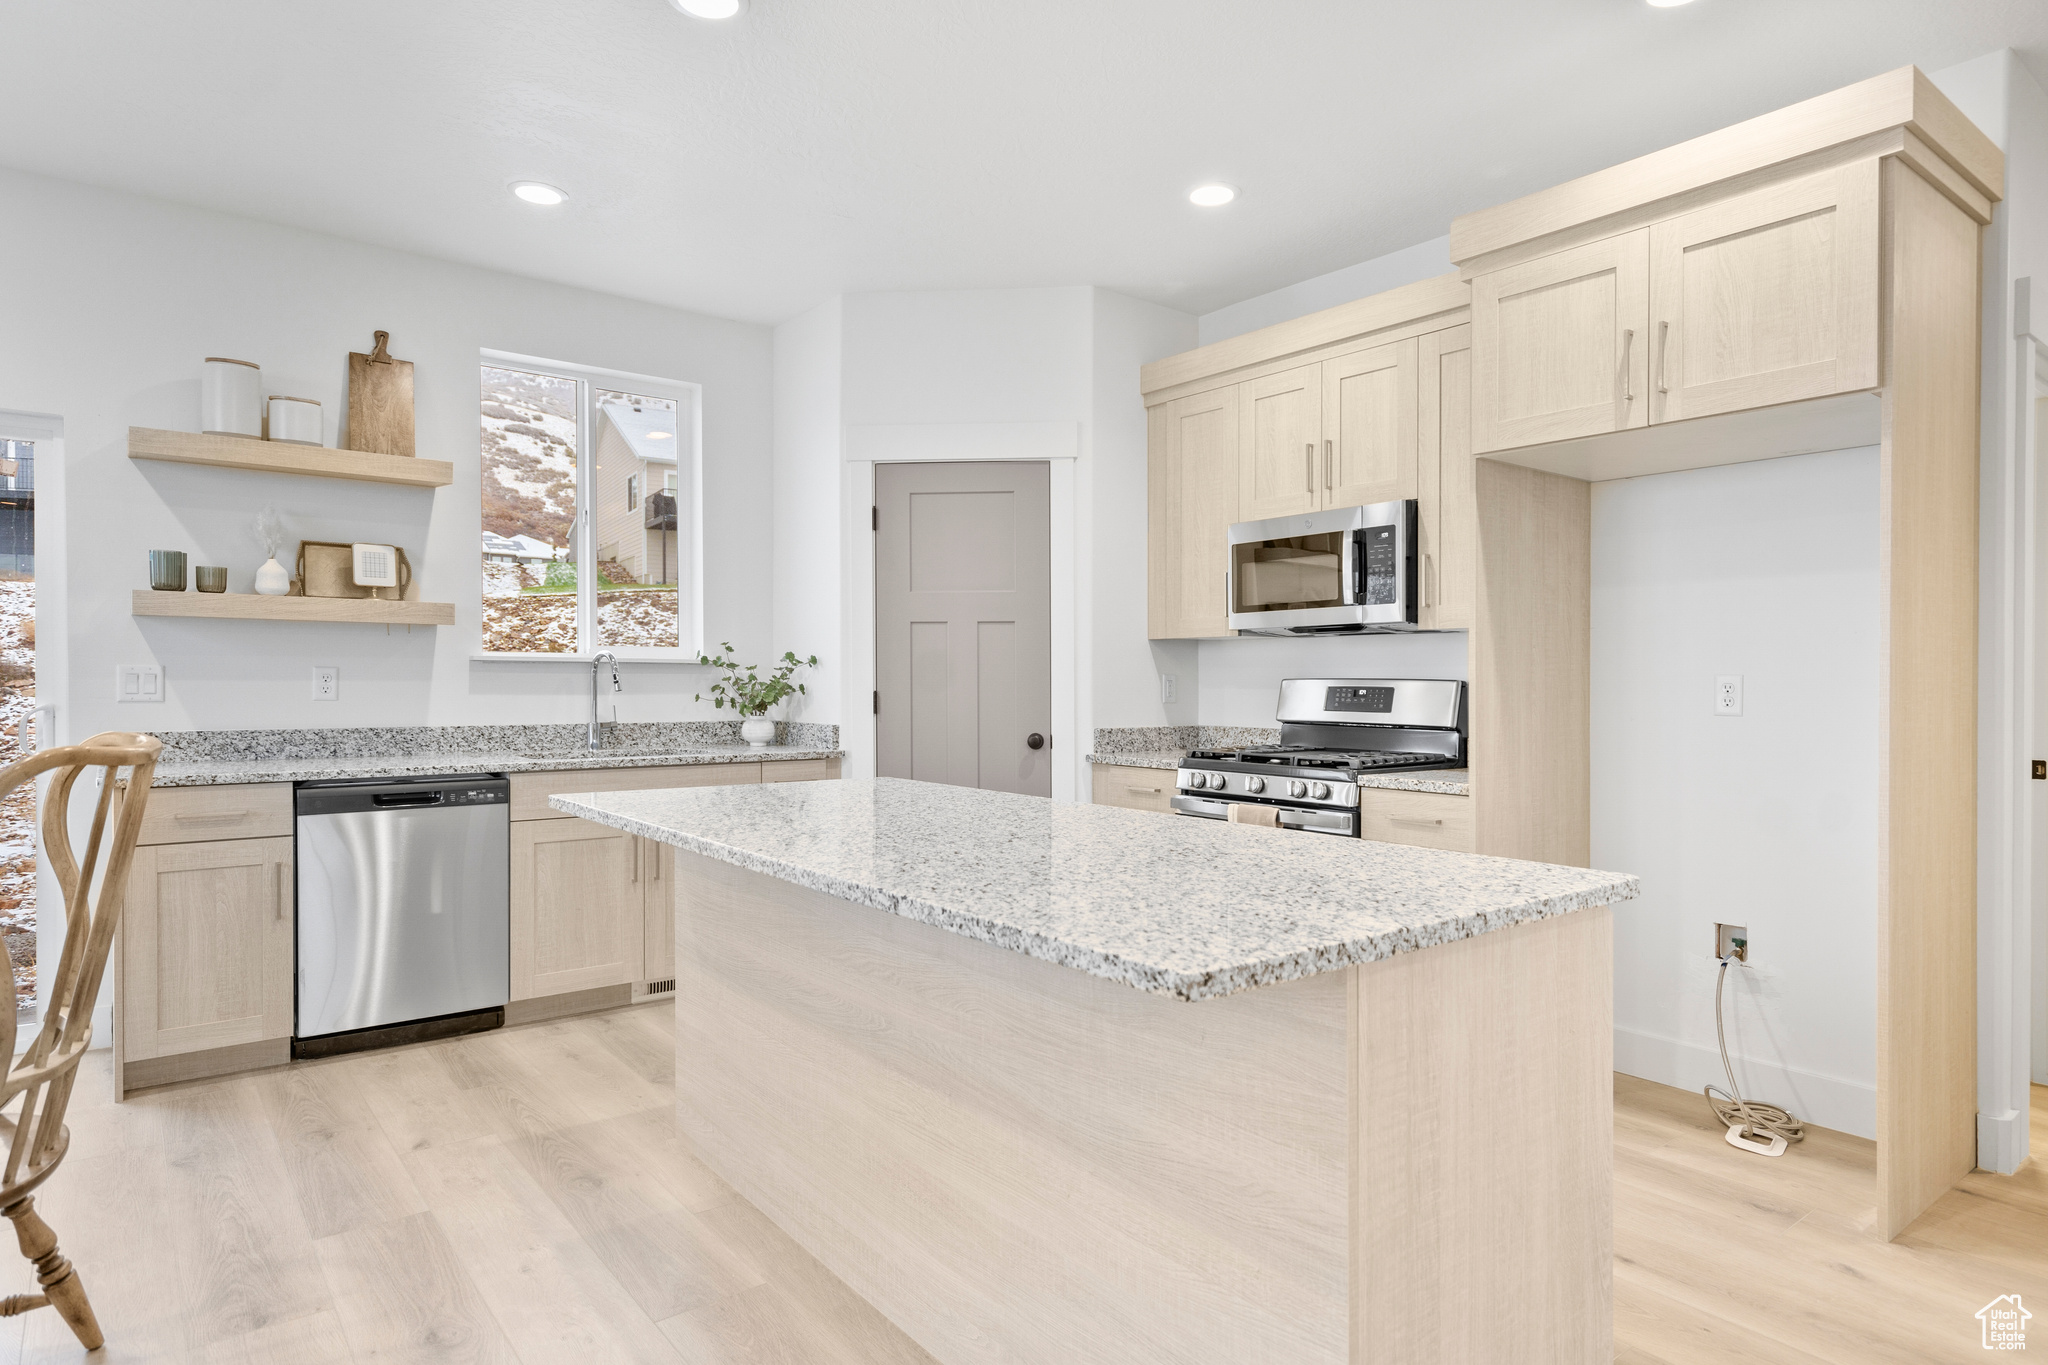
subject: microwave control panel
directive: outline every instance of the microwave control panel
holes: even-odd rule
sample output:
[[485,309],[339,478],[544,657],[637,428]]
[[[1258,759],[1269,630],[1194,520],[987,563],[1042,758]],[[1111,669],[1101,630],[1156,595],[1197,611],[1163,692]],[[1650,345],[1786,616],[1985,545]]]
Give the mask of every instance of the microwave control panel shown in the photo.
[[1398,605],[1398,529],[1392,525],[1368,526],[1358,533],[1361,582],[1357,600],[1366,605]]

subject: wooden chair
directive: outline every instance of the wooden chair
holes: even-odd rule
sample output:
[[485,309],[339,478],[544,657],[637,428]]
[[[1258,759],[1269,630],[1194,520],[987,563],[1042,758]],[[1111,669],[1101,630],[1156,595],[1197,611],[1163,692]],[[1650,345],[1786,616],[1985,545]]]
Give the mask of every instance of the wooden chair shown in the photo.
[[[120,912],[161,742],[144,734],[104,732],[79,744],[45,750],[0,771],[0,798],[47,771],[55,776],[42,804],[43,846],[65,906],[68,926],[54,977],[45,976],[47,1008],[40,1033],[0,1081],[0,1140],[7,1142],[7,1157],[0,1171],[0,1214],[13,1222],[22,1254],[34,1263],[43,1293],[0,1298],[0,1317],[53,1305],[88,1351],[105,1342],[84,1289],[71,1263],[58,1251],[55,1234],[35,1211],[32,1192],[53,1174],[69,1148],[64,1120],[79,1061],[90,1044],[93,1012]],[[105,770],[82,863],[74,856],[66,815],[78,777],[94,767]],[[92,887],[121,768],[131,769],[94,904]],[[16,1002],[11,970],[0,1015],[0,1058],[14,1059]],[[18,1095],[22,1103],[14,1118],[5,1114]]]

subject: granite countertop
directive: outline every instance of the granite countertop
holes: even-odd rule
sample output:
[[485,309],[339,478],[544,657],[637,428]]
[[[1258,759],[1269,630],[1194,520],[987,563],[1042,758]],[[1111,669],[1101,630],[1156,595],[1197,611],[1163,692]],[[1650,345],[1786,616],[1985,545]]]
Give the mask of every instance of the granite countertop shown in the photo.
[[1192,1001],[1330,971],[1639,895],[1634,876],[1369,841],[1323,838],[1095,805],[1058,805],[1041,798],[893,779],[553,796],[556,809],[851,901],[1142,989]]
[[621,749],[535,755],[509,751],[441,752],[394,755],[203,759],[165,758],[158,764],[152,786],[167,787],[311,781],[366,777],[395,777],[488,772],[519,772],[784,761],[844,757],[841,750],[777,745],[757,749],[743,745],[710,745],[672,750]]
[[[1464,796],[1469,795],[1469,771],[1465,769],[1434,769],[1420,772],[1359,775],[1358,786],[1371,788],[1425,792]],[[1125,752],[1091,753],[1086,757],[1091,764],[1159,769],[1177,769],[1185,755],[1183,750],[1160,750]]]

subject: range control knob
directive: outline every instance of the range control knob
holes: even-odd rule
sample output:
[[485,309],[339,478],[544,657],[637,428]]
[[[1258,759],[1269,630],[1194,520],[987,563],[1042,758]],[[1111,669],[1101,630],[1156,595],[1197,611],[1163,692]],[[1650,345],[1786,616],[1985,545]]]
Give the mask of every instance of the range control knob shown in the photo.
[[1186,784],[1192,789],[1205,789],[1208,784],[1208,774],[1197,771],[1189,773]]
[[1307,784],[1299,780],[1294,780],[1289,782],[1288,795],[1298,800],[1307,794]]
[[1317,782],[1312,785],[1311,794],[1316,800],[1327,800],[1331,794],[1331,789],[1327,783]]
[[1266,786],[1265,780],[1258,776],[1251,776],[1246,779],[1245,785],[1247,791],[1253,794],[1264,793]]

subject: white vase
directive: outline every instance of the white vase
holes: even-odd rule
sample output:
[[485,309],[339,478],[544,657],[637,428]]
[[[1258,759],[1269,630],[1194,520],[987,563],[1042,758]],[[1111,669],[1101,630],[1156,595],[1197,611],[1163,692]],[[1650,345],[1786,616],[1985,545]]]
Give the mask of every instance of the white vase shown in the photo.
[[265,562],[256,572],[254,584],[257,594],[278,596],[286,595],[290,588],[290,578],[285,568],[273,557]]
[[750,747],[765,747],[772,743],[775,737],[776,730],[775,721],[765,716],[751,716],[744,720],[741,727],[741,736]]

